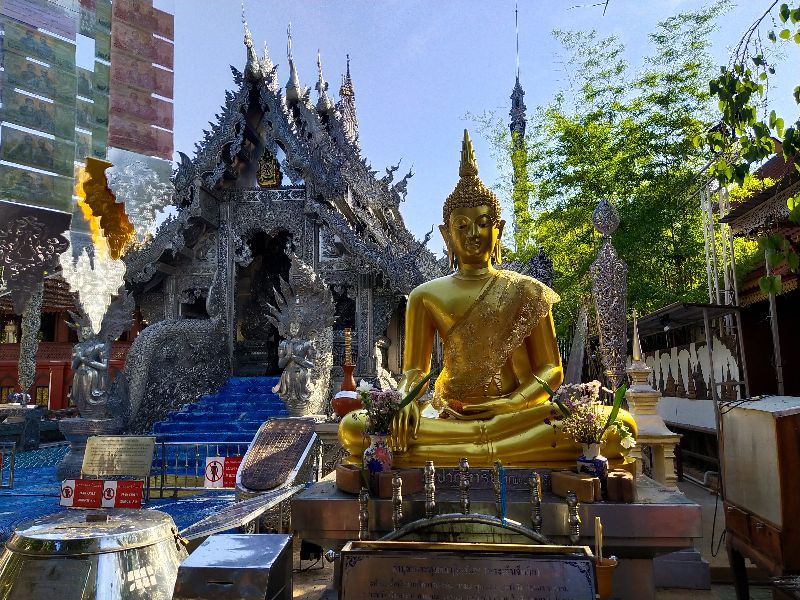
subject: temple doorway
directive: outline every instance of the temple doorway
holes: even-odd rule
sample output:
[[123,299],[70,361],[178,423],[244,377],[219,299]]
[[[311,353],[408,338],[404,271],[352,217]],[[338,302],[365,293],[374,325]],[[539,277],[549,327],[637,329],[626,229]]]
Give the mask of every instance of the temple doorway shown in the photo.
[[253,257],[249,265],[238,270],[236,289],[236,339],[234,349],[234,375],[246,376],[278,375],[278,346],[280,339],[277,330],[267,319],[267,304],[275,304],[274,290],[280,289],[280,278],[287,279],[291,263],[290,259],[286,254],[286,249],[291,239],[289,233],[283,232],[271,236],[259,231],[250,238],[248,245]]

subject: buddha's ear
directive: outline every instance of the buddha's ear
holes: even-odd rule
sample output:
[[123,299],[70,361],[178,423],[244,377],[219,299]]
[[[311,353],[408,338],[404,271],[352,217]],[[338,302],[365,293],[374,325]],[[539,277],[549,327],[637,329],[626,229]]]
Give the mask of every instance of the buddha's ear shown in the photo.
[[494,254],[495,264],[499,266],[502,264],[502,235],[505,224],[505,221],[501,219],[498,224],[498,236],[494,250]]
[[441,224],[439,227],[440,232],[447,248],[448,262],[448,266],[449,270],[454,270],[454,258],[453,251],[451,246],[451,242],[448,229],[445,224]]

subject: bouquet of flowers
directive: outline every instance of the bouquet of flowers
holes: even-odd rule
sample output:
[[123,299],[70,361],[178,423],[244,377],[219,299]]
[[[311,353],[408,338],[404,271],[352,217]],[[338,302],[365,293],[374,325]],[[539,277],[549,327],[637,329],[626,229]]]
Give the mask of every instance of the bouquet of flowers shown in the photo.
[[367,426],[364,433],[371,434],[386,434],[390,433],[392,421],[396,413],[412,401],[430,380],[432,373],[431,372],[403,397],[399,391],[391,389],[381,391],[375,388],[367,381],[361,380],[356,389],[367,412]]
[[601,384],[597,380],[586,383],[562,385],[557,392],[552,390],[547,383],[537,377],[539,382],[549,394],[554,407],[551,411],[550,417],[544,419],[545,423],[556,429],[560,429],[577,443],[586,444],[600,444],[607,430],[615,428],[620,437],[620,443],[625,448],[632,448],[636,443],[629,429],[619,417],[619,411],[627,388],[623,385],[614,392],[614,401],[610,412],[607,417],[604,416],[600,396]]
[[357,389],[367,413],[367,426],[364,433],[373,434],[388,434],[390,430],[392,419],[399,409],[402,400],[401,393],[391,389],[383,391],[373,388],[371,384],[362,379]]

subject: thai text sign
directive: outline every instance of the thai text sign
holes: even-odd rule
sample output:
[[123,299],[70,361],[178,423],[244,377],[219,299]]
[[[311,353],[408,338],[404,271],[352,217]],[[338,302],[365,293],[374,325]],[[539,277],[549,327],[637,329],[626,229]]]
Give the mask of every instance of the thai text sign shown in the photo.
[[142,504],[144,482],[140,480],[126,480],[122,481],[106,480],[95,480],[79,479],[62,481],[60,504],[65,507],[78,508],[141,508]]
[[207,457],[204,475],[204,487],[209,488],[234,488],[236,484],[236,475],[242,460],[242,456],[234,456],[230,457]]
[[151,469],[155,444],[155,436],[93,436],[88,439],[81,471],[85,475],[89,475],[101,477],[113,476],[147,477]]
[[593,560],[588,547],[532,546],[509,544],[425,543],[415,542],[350,542],[341,551],[340,599],[345,600],[402,598],[408,600],[429,600],[437,598],[452,600],[476,600],[490,598],[504,598],[508,600],[595,600],[595,588]]

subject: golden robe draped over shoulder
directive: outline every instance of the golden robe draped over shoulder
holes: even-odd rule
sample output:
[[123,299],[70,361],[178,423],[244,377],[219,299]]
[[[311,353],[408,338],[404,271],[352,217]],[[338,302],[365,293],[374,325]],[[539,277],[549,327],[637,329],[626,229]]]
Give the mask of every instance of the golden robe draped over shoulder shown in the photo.
[[[465,315],[444,336],[444,367],[436,383],[436,396],[447,400],[475,396],[507,361],[512,351],[522,345],[542,318],[546,316],[552,305],[560,300],[559,296],[550,288],[537,280],[512,271],[498,270],[486,284]],[[458,349],[470,347],[469,355],[462,354]]]

